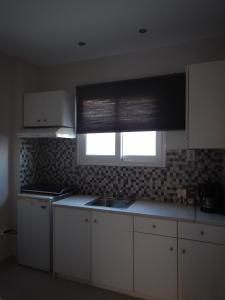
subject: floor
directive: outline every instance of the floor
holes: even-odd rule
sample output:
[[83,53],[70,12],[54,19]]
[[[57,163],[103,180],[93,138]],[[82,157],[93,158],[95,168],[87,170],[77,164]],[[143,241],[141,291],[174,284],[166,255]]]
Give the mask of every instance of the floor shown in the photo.
[[14,260],[8,259],[0,263],[0,300],[71,300],[96,300],[94,299],[103,300],[135,300],[135,298],[86,285],[77,283],[70,281],[54,278],[50,274],[17,265]]

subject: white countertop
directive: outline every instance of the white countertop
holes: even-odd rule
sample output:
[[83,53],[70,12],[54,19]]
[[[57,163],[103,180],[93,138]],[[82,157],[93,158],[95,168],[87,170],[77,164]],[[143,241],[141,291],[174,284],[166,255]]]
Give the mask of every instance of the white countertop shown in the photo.
[[92,210],[105,211],[119,213],[136,215],[152,217],[163,218],[179,221],[184,221],[202,223],[213,225],[221,226],[225,226],[225,215],[204,213],[200,209],[196,209],[192,206],[178,205],[170,203],[166,203],[147,201],[137,201],[126,209],[122,209],[107,207],[87,206],[86,204],[91,201],[97,198],[96,196],[76,195],[65,199],[54,202],[52,206],[57,206],[79,208]]

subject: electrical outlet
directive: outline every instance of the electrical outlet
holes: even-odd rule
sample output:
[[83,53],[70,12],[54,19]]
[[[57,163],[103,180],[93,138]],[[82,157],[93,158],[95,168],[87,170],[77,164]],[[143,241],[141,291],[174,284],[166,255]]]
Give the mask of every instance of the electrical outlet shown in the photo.
[[182,203],[186,202],[187,196],[187,190],[185,189],[177,189],[177,197],[179,202]]
[[183,200],[186,200],[187,196],[187,190],[185,189],[181,189],[181,196]]
[[188,162],[194,162],[195,160],[195,150],[191,149],[188,149],[186,153],[186,158]]
[[182,189],[177,189],[177,198],[180,199],[181,199],[182,195]]

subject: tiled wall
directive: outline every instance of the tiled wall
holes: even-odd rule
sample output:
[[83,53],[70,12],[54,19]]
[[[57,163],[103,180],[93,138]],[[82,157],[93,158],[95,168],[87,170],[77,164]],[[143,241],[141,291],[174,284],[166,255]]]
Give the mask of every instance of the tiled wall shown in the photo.
[[103,166],[78,166],[76,162],[76,140],[62,139],[25,139],[21,141],[20,158],[20,175],[21,185],[40,182],[48,182],[71,185],[75,185],[79,193],[86,194],[102,194],[111,195],[118,190],[122,190],[124,194],[130,197],[151,199],[159,201],[166,201],[177,202],[176,191],[179,188],[185,188],[196,187],[207,180],[215,182],[222,182],[224,175],[224,162],[225,152],[218,150],[195,150],[195,162],[188,162],[186,156],[186,150],[168,151],[166,155],[166,168]]

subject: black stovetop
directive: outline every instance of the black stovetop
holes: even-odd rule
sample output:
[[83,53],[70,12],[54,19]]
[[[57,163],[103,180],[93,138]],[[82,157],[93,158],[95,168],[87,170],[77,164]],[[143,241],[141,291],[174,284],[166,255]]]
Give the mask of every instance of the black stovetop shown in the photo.
[[30,185],[25,185],[21,187],[21,193],[28,193],[46,195],[50,195],[57,196],[61,195],[66,194],[73,191],[75,192],[75,188],[72,186],[68,186],[56,184],[28,184]]

